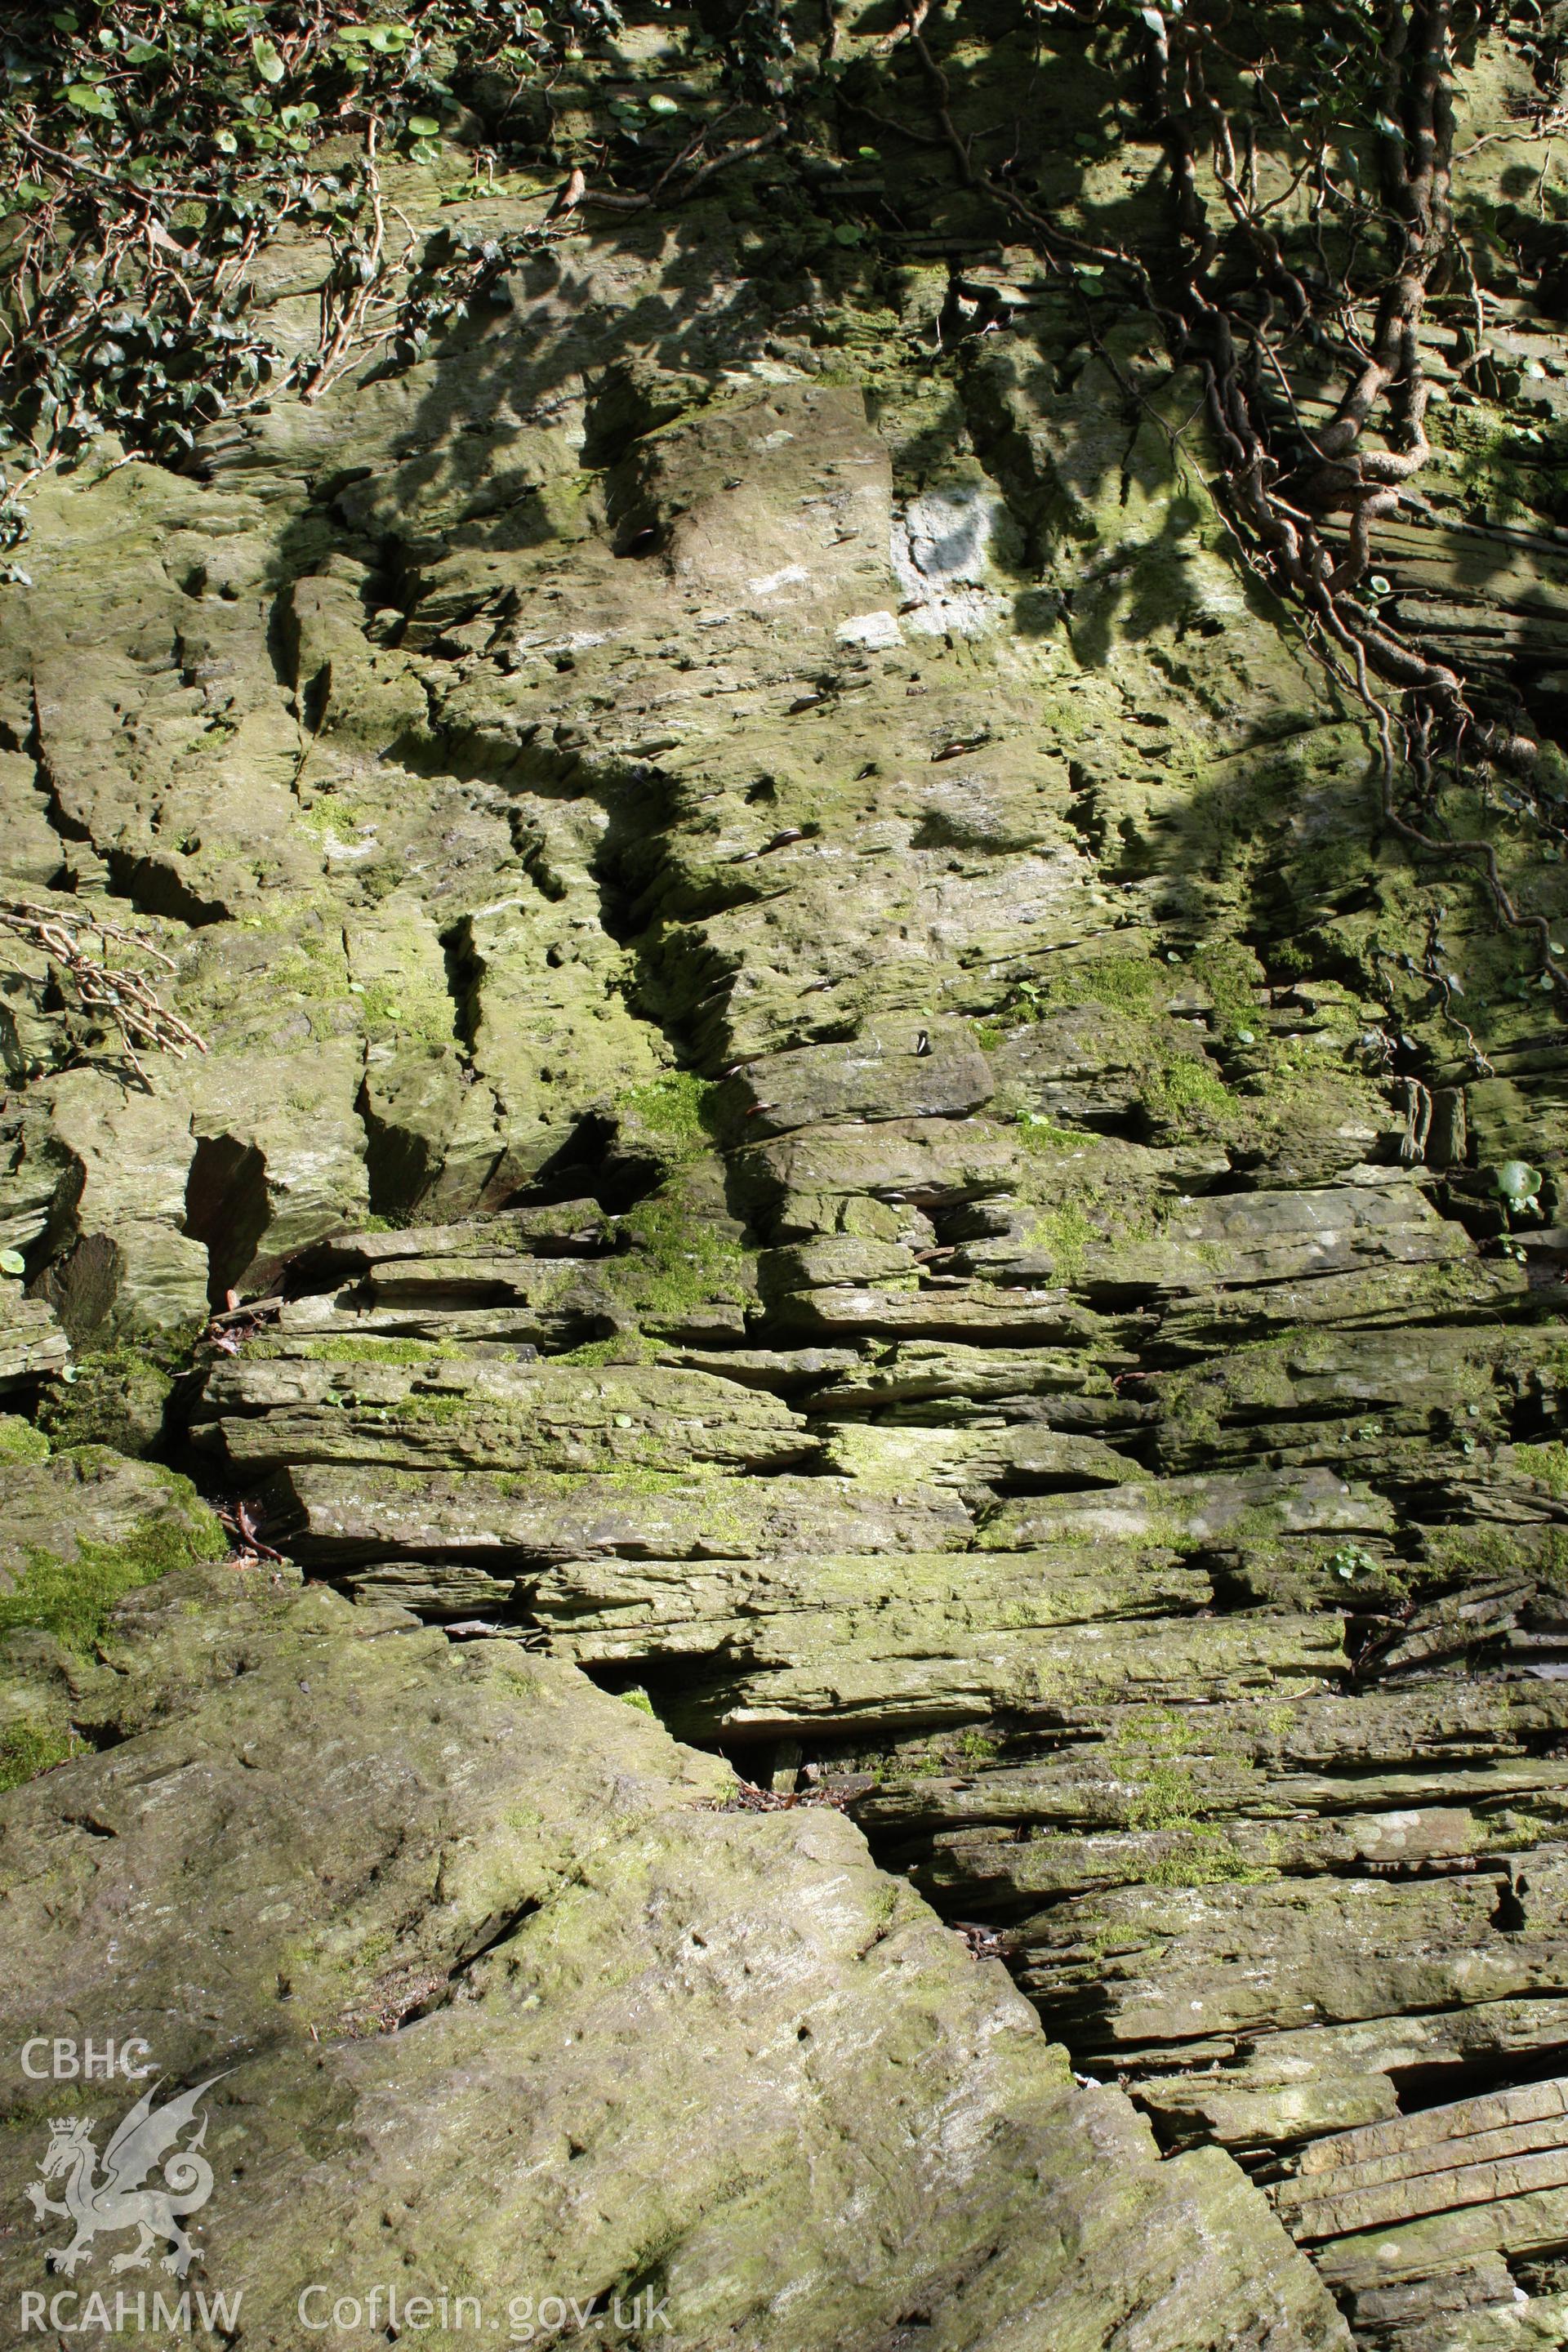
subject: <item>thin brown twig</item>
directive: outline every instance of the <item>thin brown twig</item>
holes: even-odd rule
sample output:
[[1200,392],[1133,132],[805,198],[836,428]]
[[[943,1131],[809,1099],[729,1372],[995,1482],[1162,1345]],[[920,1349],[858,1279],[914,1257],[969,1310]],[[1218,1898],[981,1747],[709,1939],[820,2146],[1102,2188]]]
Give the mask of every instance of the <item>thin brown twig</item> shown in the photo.
[[[666,205],[683,205],[707,182],[721,171],[774,147],[787,134],[788,123],[782,118],[766,131],[750,139],[736,142],[708,161],[665,200]],[[573,183],[566,183],[552,212],[563,212],[581,205],[593,205],[602,209],[627,213],[654,209],[658,203],[658,190],[665,185],[674,165],[660,175],[652,191],[631,194],[598,190],[584,184],[568,196]],[[574,172],[573,181],[582,176]]]
[[162,188],[148,188],[128,179],[121,181],[37,140],[16,122],[7,125],[12,136],[30,152],[70,172],[75,176],[97,183],[118,195],[150,205],[158,202],[184,202],[186,192]]
[[[300,395],[305,404],[314,404],[345,370],[363,355],[367,340],[363,331],[369,307],[382,278],[385,225],[377,158],[378,122],[373,116],[366,129],[364,172],[370,197],[372,229],[368,244],[340,249],[338,259],[322,288],[321,300],[321,323],[318,353]],[[352,266],[352,283],[341,282]]]
[[[195,1028],[162,1003],[145,976],[131,968],[110,965],[103,951],[111,940],[131,945],[174,972],[175,962],[146,934],[117,925],[98,915],[47,908],[24,900],[0,901],[0,928],[42,950],[68,979],[82,1013],[106,1014],[119,1031],[130,1061],[144,1086],[148,1081],[137,1047],[169,1052],[183,1060],[188,1048],[205,1055],[209,1048]],[[85,938],[97,938],[100,952],[95,956],[83,942]]]

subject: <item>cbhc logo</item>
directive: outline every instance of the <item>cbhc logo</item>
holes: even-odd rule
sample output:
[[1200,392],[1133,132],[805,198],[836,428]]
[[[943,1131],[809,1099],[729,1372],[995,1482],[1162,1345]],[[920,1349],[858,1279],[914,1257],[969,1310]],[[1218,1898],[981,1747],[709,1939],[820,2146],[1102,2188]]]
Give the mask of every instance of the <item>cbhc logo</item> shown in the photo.
[[[143,2040],[132,2037],[118,2044],[112,2036],[100,2044],[89,2038],[80,2043],[74,2039],[38,2037],[27,2041],[21,2052],[22,2072],[31,2080],[111,2079],[117,2074],[129,2080],[143,2080],[154,2071],[151,2064],[132,2063],[151,2058],[150,2045]],[[47,2063],[34,2063],[36,2053],[44,2053]]]

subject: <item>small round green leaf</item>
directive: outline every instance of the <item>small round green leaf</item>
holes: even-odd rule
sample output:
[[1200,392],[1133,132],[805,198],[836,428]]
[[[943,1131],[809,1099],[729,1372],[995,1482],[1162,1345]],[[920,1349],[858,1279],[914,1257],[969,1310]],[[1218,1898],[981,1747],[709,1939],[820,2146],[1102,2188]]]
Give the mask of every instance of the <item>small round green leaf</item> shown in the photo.
[[83,82],[68,85],[64,93],[68,104],[79,112],[108,120],[115,118],[115,108],[112,99],[107,91],[91,84]]
[[1497,1169],[1495,1182],[1499,1195],[1511,1202],[1521,1202],[1536,1195],[1543,1180],[1542,1171],[1521,1160],[1510,1160]]

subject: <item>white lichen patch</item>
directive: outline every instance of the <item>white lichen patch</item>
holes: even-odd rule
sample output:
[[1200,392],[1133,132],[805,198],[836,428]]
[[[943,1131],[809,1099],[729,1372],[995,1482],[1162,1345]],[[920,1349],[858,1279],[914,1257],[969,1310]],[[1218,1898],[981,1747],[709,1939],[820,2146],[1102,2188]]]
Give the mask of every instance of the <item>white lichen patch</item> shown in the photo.
[[1005,609],[1005,600],[991,585],[990,551],[1005,511],[1001,500],[979,485],[965,485],[923,493],[907,500],[893,517],[890,541],[890,562],[904,597],[903,623],[913,634],[977,635],[994,625]]

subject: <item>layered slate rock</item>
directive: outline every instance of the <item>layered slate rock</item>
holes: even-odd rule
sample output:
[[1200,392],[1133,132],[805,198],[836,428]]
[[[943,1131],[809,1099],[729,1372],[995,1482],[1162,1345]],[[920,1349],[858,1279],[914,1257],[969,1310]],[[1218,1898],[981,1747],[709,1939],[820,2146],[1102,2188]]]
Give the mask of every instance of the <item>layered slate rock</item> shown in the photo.
[[[1079,2088],[998,1965],[975,1959],[910,1890],[874,1869],[858,1832],[831,1806],[761,1813],[736,1808],[734,1776],[563,1664],[502,1639],[456,1649],[401,1610],[348,1606],[270,1570],[176,1572],[124,1608],[109,1634],[118,1675],[137,1688],[140,1727],[13,1798],[0,1836],[5,2031],[17,2045],[113,2014],[117,2034],[148,2043],[160,2099],[205,2085],[205,2153],[217,2183],[194,2226],[199,2261],[187,2284],[230,2297],[226,2341],[284,2352],[307,2320],[346,2298],[345,2345],[385,2342],[390,2284],[401,2300],[477,2297],[434,2342],[561,2295],[590,2311],[581,2342],[624,2343],[635,2296],[647,2341],[809,2348],[892,2340],[911,2311],[931,2311],[950,2346],[1342,2347],[1343,2322],[1255,2189],[1215,2151],[1160,2162],[1150,2132],[1119,2092]],[[6,2201],[18,2207],[57,2115],[116,2123],[131,2086],[46,2083],[6,2091]],[[46,2282],[40,2250],[59,2225],[12,2230],[0,2260],[8,2303]]]
[[1311,2244],[1320,2268],[1347,2302],[1360,2330],[1375,2339],[1417,2347],[1550,2343],[1568,2315],[1562,2292],[1528,2297],[1515,2292],[1504,2252],[1521,2267],[1561,2243],[1568,2169],[1568,2084],[1557,2077],[1334,2136],[1310,2146],[1276,2192],[1276,2202],[1298,2240]]
[[[809,439],[812,396],[793,388],[732,393],[656,451],[659,496],[705,520],[658,555],[689,671],[648,655],[614,555],[573,551],[574,679],[615,678],[614,709],[579,702],[571,782],[641,943],[644,999],[698,1074],[648,1087],[628,1064],[549,1172],[497,1160],[468,1219],[448,1163],[407,1231],[349,1231],[294,1262],[279,1303],[206,1377],[194,1431],[279,1545],[357,1594],[507,1625],[787,1788],[806,1770],[857,1806],[885,1857],[999,1948],[1083,2072],[1120,2074],[1173,2146],[1220,2141],[1265,2172],[1311,2137],[1392,2116],[1414,2085],[1542,2062],[1564,1999],[1547,1863],[1562,1786],[1547,1670],[1558,1652],[1558,1345],[1553,1278],[1456,1157],[1474,1073],[1449,1066],[1442,1119],[1387,1068],[1390,1009],[1369,954],[1346,981],[1280,947],[1248,886],[1195,886],[1149,845],[1142,877],[1108,877],[1080,795],[1147,841],[1189,825],[1195,794],[1291,810],[1300,855],[1330,895],[1368,871],[1353,843],[1356,740],[1259,617],[1226,625],[1224,679],[1247,669],[1229,740],[1209,740],[1222,656],[1194,625],[1220,590],[1202,548],[1167,624],[1188,679],[1086,670],[1068,637],[842,652],[826,691],[801,681],[843,583],[824,574],[822,612],[748,572],[706,485],[739,434],[770,448],[756,493],[786,537],[785,450]],[[497,761],[560,692],[503,622],[479,658],[418,639],[432,694]],[[1465,1718],[1480,1769],[1467,1780],[1437,1733],[1423,1762],[1377,1768],[1456,1696],[1426,1685],[1480,1670],[1498,1694]],[[470,1101],[503,1101],[499,1043],[544,1016],[504,992]],[[1134,531],[1156,537],[1182,489],[1148,448]],[[507,546],[492,561],[526,602],[567,562]],[[563,832],[520,767],[513,784],[550,845]],[[495,941],[471,950],[479,1002],[505,962]],[[1133,751],[1152,702],[1167,714],[1159,750]],[[829,496],[802,453],[795,499]],[[574,904],[566,848],[540,852]]]
[[[230,1608],[182,1583],[76,1646],[24,1625],[31,1762],[103,1743],[14,1801],[19,2000],[81,1990],[134,1910],[125,2010],[184,2082],[209,2063],[192,1989],[235,2062],[213,2125],[249,2186],[214,2199],[208,2244],[250,2280],[257,2342],[293,2343],[286,2290],[318,2251],[512,2276],[515,2245],[573,2251],[561,2292],[679,2282],[699,2342],[1175,2347],[1337,2340],[1310,2262],[1377,2352],[1552,2342],[1568,2249],[1552,2093],[1568,2051],[1564,1044],[1474,877],[1377,837],[1380,788],[1366,722],[1247,575],[1207,488],[1198,379],[1174,379],[1147,319],[1084,328],[1081,295],[984,234],[859,279],[846,255],[773,279],[711,199],[605,231],[501,186],[473,205],[390,157],[387,185],[412,221],[522,240],[496,304],[413,364],[230,419],[185,476],[139,466],[37,486],[47,549],[0,664],[0,871],[34,900],[132,911],[176,963],[167,992],[212,1051],[130,1085],[107,1040],[60,1020],[41,957],[6,978],[0,1139],[0,1381],[60,1438],[191,1448],[237,1528],[337,1593],[243,1575]],[[1430,649],[1558,659],[1562,549],[1518,519],[1531,479],[1510,465],[1506,535],[1468,512],[1507,430],[1551,412],[1554,345],[1485,291],[1479,365],[1448,319],[1425,329],[1435,505],[1389,526],[1388,577]],[[1561,938],[1562,878],[1492,810],[1509,887]],[[1500,79],[1461,170],[1493,205],[1518,121]],[[1017,2002],[922,1906],[1000,1958],[1089,2086],[1076,2096]],[[295,340],[331,257],[302,235],[272,319]],[[951,339],[955,271],[998,299],[985,332]],[[977,131],[1015,110],[984,76],[954,100]],[[1509,404],[1458,397],[1506,359],[1526,371]],[[889,28],[838,11],[845,57]]]
[[[683,1735],[721,1744],[775,1787],[826,1786],[853,1807],[881,1856],[1000,1954],[1085,2074],[1126,2084],[1169,2147],[1232,2148],[1291,2214],[1299,2157],[1481,2073],[1538,2070],[1568,2032],[1558,1859],[1568,1802],[1554,1662],[1563,1654],[1557,1326],[1513,1258],[1485,1255],[1438,1182],[1389,1161],[1349,1161],[1332,1184],[1227,1187],[1212,1160],[1053,1130],[1045,1166],[992,1118],[959,1113],[942,1125],[888,1121],[888,1155],[831,1118],[775,1145],[740,1137],[731,1163],[754,1189],[757,1155],[791,1150],[755,1209],[756,1288],[707,1328],[624,1317],[643,1250],[627,1215],[609,1213],[595,1272],[606,1337],[517,1367],[510,1301],[533,1275],[496,1276],[479,1224],[429,1236],[418,1259],[346,1239],[208,1380],[195,1429],[246,1476],[279,1538],[348,1589],[452,1618],[476,1609],[616,1689],[636,1685]],[[1434,2227],[1352,2275],[1312,2229],[1300,2234],[1371,2343],[1418,2342],[1458,2293]],[[1483,2263],[1463,2290],[1483,2343],[1505,2256],[1549,2260],[1552,2207],[1514,2228],[1503,2174],[1466,2175]],[[461,1339],[386,1335],[391,1265]],[[532,1400],[502,1470],[493,1433],[500,1396]],[[854,1202],[888,1215],[879,1239],[854,1232]],[[823,1333],[826,1299],[853,1343]],[[833,1171],[831,1231],[816,1205]]]

